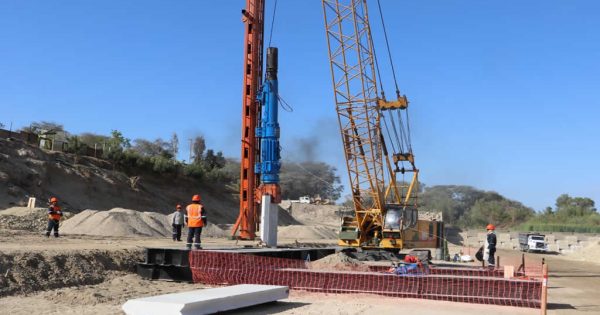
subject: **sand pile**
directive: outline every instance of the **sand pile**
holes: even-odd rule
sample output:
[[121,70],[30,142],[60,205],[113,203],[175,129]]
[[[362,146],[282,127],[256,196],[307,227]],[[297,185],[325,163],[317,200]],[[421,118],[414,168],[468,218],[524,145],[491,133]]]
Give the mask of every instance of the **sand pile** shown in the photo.
[[351,271],[369,271],[369,267],[362,262],[356,259],[350,257],[341,252],[335,254],[329,255],[310,264],[310,269],[329,270],[334,270],[338,271],[342,270]]
[[583,261],[596,263],[600,263],[600,241],[595,241],[582,249],[568,254],[569,258]]
[[[76,234],[106,236],[139,236],[162,237],[170,237],[172,234],[172,215],[169,216],[154,212],[143,212],[127,209],[115,208],[107,211],[86,210],[63,222],[61,226],[62,233],[69,234]],[[227,233],[214,224],[209,223],[203,230],[202,236],[207,237],[225,237]],[[187,229],[183,228],[184,236]]]
[[314,240],[319,239],[337,239],[337,233],[332,229],[327,227],[321,226],[289,225],[291,226],[283,226],[278,227],[278,238],[283,239],[310,239]]
[[171,226],[166,216],[158,213],[150,212],[141,212],[133,210],[119,208],[115,208],[107,211],[86,210],[63,222],[61,229],[64,234],[78,234],[108,236],[134,236],[138,235],[145,236],[171,236]]
[[340,207],[335,205],[319,205],[309,204],[293,203],[287,208],[287,212],[296,220],[305,225],[326,225],[339,226],[341,219],[339,213]]

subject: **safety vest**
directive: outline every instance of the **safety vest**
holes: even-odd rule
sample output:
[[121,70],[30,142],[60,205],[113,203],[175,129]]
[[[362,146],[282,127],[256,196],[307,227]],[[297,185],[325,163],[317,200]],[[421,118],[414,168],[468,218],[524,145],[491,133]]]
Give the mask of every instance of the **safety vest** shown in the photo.
[[188,220],[188,227],[203,227],[204,223],[202,219],[202,214],[203,206],[200,204],[191,204],[186,207],[186,209]]
[[[60,207],[56,205],[51,205],[48,211],[49,219],[54,220],[60,220],[62,216],[62,212]],[[52,213],[53,212],[55,213]]]

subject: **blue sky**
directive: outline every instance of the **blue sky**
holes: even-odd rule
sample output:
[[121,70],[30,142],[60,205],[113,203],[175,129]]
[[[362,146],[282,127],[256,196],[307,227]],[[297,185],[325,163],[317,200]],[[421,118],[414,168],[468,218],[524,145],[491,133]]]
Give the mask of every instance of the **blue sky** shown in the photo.
[[[464,184],[498,192],[540,210],[563,193],[600,200],[600,170],[597,166],[600,106],[600,1],[479,1],[475,0],[419,1],[381,0],[401,89],[411,101],[413,144],[422,181],[428,185]],[[72,133],[91,132],[106,134],[116,128],[130,138],[168,138],[175,131],[182,142],[198,134],[204,135],[208,145],[232,157],[239,157],[241,108],[243,28],[240,12],[246,1],[168,0],[89,1],[0,0],[0,122],[18,128],[39,120],[59,121]],[[338,167],[342,181],[347,182],[333,100],[321,4],[319,0],[279,0],[272,43],[280,49],[280,94],[294,107],[294,112],[281,112],[283,158],[323,160]],[[376,20],[372,19],[376,44],[382,44]],[[266,0],[269,23],[273,1]],[[182,147],[181,158],[187,157],[187,149]]]

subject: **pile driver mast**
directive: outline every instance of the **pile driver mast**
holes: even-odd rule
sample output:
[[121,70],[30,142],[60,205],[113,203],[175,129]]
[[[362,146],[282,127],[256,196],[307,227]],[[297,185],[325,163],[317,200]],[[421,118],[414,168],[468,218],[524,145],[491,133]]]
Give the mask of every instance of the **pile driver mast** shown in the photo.
[[[417,196],[418,174],[410,142],[410,131],[408,123],[408,102],[405,96],[401,95],[396,83],[396,100],[386,101],[370,29],[367,0],[322,0],[329,53],[334,96],[356,216],[344,218],[340,235],[340,245],[362,247],[401,249],[405,246],[405,233],[417,226]],[[408,181],[397,182],[397,174],[413,174]]]
[[265,0],[246,0],[246,9],[242,10],[242,20],[245,26],[243,82],[241,159],[240,182],[240,211],[231,233],[233,238],[239,232],[238,238],[249,240],[255,239],[259,224],[260,207],[264,197],[268,196],[267,203],[280,203],[279,173],[280,165],[279,129],[277,113],[278,106],[277,81],[277,48],[269,48],[267,62],[267,75],[265,82],[261,85],[263,60],[264,24]]

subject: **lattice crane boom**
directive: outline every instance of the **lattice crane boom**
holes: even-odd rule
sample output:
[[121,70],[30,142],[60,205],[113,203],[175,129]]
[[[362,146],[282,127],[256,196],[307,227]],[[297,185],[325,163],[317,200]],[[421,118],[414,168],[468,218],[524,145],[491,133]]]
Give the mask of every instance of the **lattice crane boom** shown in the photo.
[[[397,136],[399,130],[408,130],[397,111],[405,111],[408,106],[407,98],[398,94],[398,100],[385,101],[383,90],[378,90],[379,71],[369,23],[367,0],[322,0],[327,38],[334,96],[354,205],[355,214],[354,218],[345,218],[340,235],[340,244],[349,246],[402,248],[403,229],[416,225],[416,190],[418,171],[415,166],[411,146],[402,144],[409,137],[400,137],[400,143],[393,145],[393,149],[398,148],[400,152],[389,152],[385,139]],[[399,173],[413,172],[413,176],[410,183],[397,183],[395,174]],[[395,126],[391,133],[387,126],[388,121]],[[386,222],[392,217],[393,213],[395,222]]]

